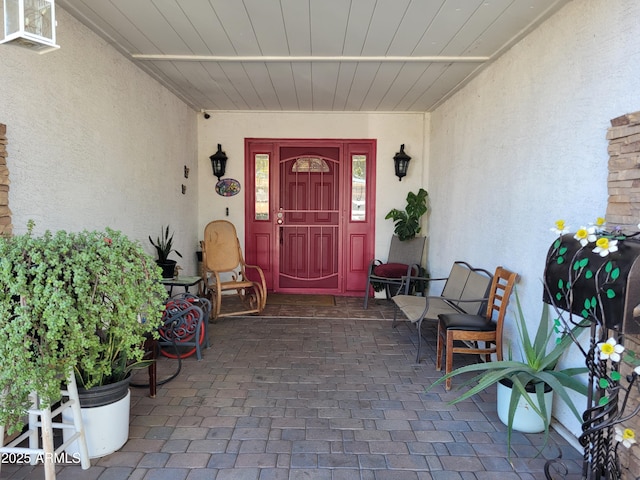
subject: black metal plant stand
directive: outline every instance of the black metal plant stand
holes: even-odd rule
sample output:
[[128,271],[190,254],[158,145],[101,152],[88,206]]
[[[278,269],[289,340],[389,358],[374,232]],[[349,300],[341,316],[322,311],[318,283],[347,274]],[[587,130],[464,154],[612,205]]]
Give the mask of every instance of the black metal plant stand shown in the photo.
[[[637,394],[638,373],[634,372],[624,377],[620,374],[620,358],[616,361],[601,357],[602,345],[608,342],[607,350],[620,350],[624,344],[624,334],[640,334],[640,325],[637,318],[633,317],[633,308],[640,303],[640,243],[629,236],[601,232],[598,236],[617,241],[617,250],[603,256],[593,252],[594,243],[583,245],[570,234],[559,237],[549,249],[545,271],[545,289],[543,300],[554,308],[557,315],[556,328],[558,332],[569,332],[573,326],[589,321],[590,336],[588,348],[583,347],[574,336],[574,343],[583,355],[588,369],[588,390],[587,407],[583,414],[582,433],[578,439],[584,450],[582,477],[587,480],[619,480],[622,474],[619,457],[621,425],[637,414],[640,407],[630,408],[628,399],[633,393]],[[557,478],[567,472],[560,458],[548,461],[545,470],[547,479]]]

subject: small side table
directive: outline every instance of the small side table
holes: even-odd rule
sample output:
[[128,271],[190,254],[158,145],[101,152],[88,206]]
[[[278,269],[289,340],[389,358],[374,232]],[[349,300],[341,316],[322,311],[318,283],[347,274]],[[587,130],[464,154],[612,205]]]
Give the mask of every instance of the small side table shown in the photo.
[[180,286],[184,287],[184,292],[189,292],[189,288],[193,286],[198,285],[198,290],[197,295],[202,295],[202,277],[198,276],[178,276],[178,277],[162,279],[162,284],[169,287],[169,296],[172,296],[173,288],[175,286]]

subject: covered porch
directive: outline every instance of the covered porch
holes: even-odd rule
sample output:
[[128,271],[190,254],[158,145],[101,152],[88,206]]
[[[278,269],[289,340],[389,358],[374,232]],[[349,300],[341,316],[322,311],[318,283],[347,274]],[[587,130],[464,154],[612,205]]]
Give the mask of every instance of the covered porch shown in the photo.
[[[415,364],[416,339],[414,327],[401,324],[392,329],[393,306],[385,300],[378,300],[366,311],[362,310],[361,299],[337,297],[334,307],[268,306],[264,315],[221,319],[210,326],[211,349],[205,350],[201,362],[190,356],[175,379],[159,387],[157,398],[149,398],[146,388],[133,388],[130,439],[120,451],[92,462],[91,469],[84,471],[77,465],[58,466],[58,480],[125,478],[151,480],[239,479],[246,480],[291,479],[349,480],[506,479],[542,479],[546,460],[561,455],[570,473],[566,478],[580,478],[581,454],[553,431],[548,446],[537,456],[544,435],[513,433],[511,459],[507,459],[506,428],[497,418],[494,389],[455,406],[446,403],[456,395],[455,387],[447,394],[442,386],[427,395],[423,390],[442,374],[435,370],[435,328],[422,326],[426,338],[423,362]],[[3,465],[3,479],[41,478],[40,467]],[[178,361],[160,357],[159,380],[175,372]],[[144,371],[136,380],[145,381]]]

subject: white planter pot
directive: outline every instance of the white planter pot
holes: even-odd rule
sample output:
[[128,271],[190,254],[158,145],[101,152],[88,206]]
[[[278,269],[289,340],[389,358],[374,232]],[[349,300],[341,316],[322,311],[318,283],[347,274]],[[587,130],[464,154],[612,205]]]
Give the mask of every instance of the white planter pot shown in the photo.
[[[110,454],[120,449],[126,442],[129,435],[130,391],[125,397],[113,403],[102,406],[87,408],[81,407],[83,424],[90,458],[99,458]],[[70,455],[79,452],[77,442],[73,442],[65,451]],[[73,433],[65,429],[62,436],[64,441]],[[72,417],[64,420],[72,421]]]
[[[528,402],[527,399],[521,396],[517,405],[512,427],[515,430],[526,433],[538,433],[545,431],[545,423]],[[499,382],[497,385],[497,410],[499,418],[505,425],[508,425],[509,411],[512,390],[510,386],[506,386]],[[547,416],[547,424],[550,423],[553,398],[553,390],[544,393],[544,399]],[[530,394],[533,403],[536,407],[540,407],[535,392]]]

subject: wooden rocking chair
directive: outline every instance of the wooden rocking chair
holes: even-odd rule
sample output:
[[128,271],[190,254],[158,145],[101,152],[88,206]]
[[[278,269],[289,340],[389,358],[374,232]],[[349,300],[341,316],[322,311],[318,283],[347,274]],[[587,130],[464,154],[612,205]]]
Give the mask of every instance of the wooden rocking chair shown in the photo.
[[[205,228],[204,239],[201,243],[202,251],[202,275],[205,294],[212,302],[211,316],[214,320],[220,317],[244,315],[262,312],[266,304],[267,292],[265,278],[262,269],[258,266],[245,264],[234,224],[224,220],[217,220],[209,223]],[[226,300],[236,298],[240,300],[239,308],[231,310],[222,311],[222,298]],[[224,292],[235,292],[234,296]],[[251,276],[247,275],[247,271],[251,271]]]

